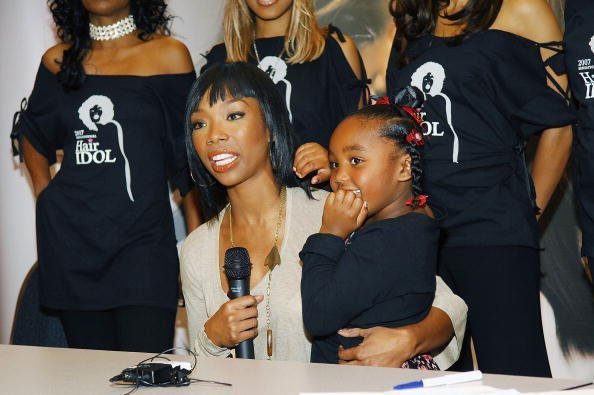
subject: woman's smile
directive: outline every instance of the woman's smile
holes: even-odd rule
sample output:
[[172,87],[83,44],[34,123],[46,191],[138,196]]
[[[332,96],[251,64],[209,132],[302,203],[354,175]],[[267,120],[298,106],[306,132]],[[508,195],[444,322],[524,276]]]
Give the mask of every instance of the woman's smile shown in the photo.
[[221,173],[226,172],[236,167],[238,163],[239,154],[234,152],[217,150],[209,153],[209,157],[210,163],[212,168],[214,172]]
[[261,6],[266,7],[270,6],[276,3],[278,1],[276,0],[258,0],[258,4]]

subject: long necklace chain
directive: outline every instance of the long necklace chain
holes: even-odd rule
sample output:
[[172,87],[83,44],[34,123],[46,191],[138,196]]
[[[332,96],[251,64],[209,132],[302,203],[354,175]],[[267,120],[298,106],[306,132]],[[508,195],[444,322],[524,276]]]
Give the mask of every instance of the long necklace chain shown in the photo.
[[[267,277],[266,296],[266,304],[265,308],[266,316],[266,324],[267,330],[266,334],[267,346],[267,354],[269,361],[273,354],[273,341],[271,323],[271,305],[270,307],[272,274],[274,267],[280,263],[280,256],[278,250],[278,239],[281,225],[286,204],[286,187],[282,186],[280,194],[280,200],[278,214],[275,231],[274,241],[274,245],[265,260],[265,265],[268,269]],[[230,204],[227,209],[229,216],[229,227],[231,247],[235,247],[232,223],[232,212]]]
[[99,41],[103,41],[115,39],[125,36],[133,32],[137,29],[134,19],[132,15],[128,15],[127,17],[119,21],[109,25],[103,26],[99,26],[89,23],[89,35],[92,40]]
[[[258,64],[262,63],[261,62],[261,59],[257,48],[256,41],[255,33],[254,33],[252,46],[254,51],[254,54],[256,58]],[[281,59],[285,51],[284,44],[283,47],[281,51],[277,57]]]

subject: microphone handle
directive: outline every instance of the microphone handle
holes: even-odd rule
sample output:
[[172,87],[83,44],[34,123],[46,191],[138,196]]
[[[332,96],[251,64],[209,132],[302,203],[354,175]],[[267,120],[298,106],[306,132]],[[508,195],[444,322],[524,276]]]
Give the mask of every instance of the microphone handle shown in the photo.
[[[249,295],[249,277],[244,279],[238,280],[229,280],[229,295],[230,299],[234,299],[243,296]],[[254,350],[253,339],[248,339],[238,344],[235,348],[235,352],[236,358],[247,359],[255,359]]]
[[255,359],[254,350],[253,340],[252,339],[248,339],[238,344],[235,348],[235,352],[236,358],[247,359]]

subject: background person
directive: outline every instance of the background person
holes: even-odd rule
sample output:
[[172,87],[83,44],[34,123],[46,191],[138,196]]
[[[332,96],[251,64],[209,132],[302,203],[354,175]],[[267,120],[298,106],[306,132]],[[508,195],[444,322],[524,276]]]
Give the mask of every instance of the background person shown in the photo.
[[[432,198],[432,204],[446,208],[447,214],[441,224],[443,235],[440,256],[440,274],[469,305],[469,327],[474,343],[480,370],[491,373],[550,376],[541,322],[539,295],[540,280],[537,218],[546,207],[568,161],[572,138],[570,127],[574,117],[565,92],[567,81],[550,69],[559,58],[544,61],[559,51],[561,33],[550,7],[544,0],[500,1],[434,1],[426,3],[399,0],[390,2],[397,29],[387,74],[388,93],[411,83],[425,93],[424,111],[428,137],[424,166],[426,172],[425,189]],[[540,132],[540,139],[530,175],[525,164],[523,149],[528,138]],[[467,357],[454,369],[471,368],[473,362]]]
[[[178,261],[167,187],[167,178],[184,194],[190,187],[182,130],[183,103],[195,75],[190,57],[184,45],[168,37],[166,4],[162,1],[92,0],[75,1],[53,0],[49,2],[61,42],[44,53],[27,110],[23,113],[17,130],[26,164],[30,172],[37,201],[37,237],[42,305],[58,311],[70,347],[99,349],[159,352],[172,345],[177,299]],[[63,149],[64,155],[60,171],[50,180],[49,166],[56,161],[56,149]]]

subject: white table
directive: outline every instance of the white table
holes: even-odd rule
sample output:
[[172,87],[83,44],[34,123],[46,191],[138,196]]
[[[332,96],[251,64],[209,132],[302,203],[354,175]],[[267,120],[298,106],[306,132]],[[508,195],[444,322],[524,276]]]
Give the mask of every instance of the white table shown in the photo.
[[[216,394],[291,395],[301,392],[346,391],[386,391],[396,384],[421,378],[444,374],[444,372],[431,372],[415,370],[278,362],[243,360],[220,358],[205,358],[198,361],[198,365],[192,377],[231,383],[232,387],[196,383],[188,387],[174,388],[140,388],[134,395],[189,394]],[[123,394],[127,392],[127,388],[112,385],[108,380],[123,369],[135,365],[151,354],[0,345],[0,394],[20,395],[53,394],[59,395],[80,394]],[[559,390],[582,384],[586,381],[494,375],[485,375],[483,384],[499,388],[514,388],[522,392],[533,392]],[[192,361],[192,357],[170,356],[175,360]]]

